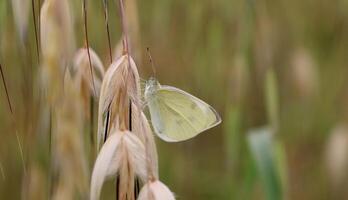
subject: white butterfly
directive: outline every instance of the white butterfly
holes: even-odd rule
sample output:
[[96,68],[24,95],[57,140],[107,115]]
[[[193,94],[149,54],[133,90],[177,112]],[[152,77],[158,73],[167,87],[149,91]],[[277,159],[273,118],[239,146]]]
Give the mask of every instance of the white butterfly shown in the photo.
[[175,142],[187,140],[194,137],[200,133],[219,124],[221,122],[221,118],[214,108],[196,97],[184,91],[174,87],[161,85],[159,83],[156,79],[150,78],[146,83],[144,96],[150,111],[151,120],[155,133],[162,139],[168,142]]

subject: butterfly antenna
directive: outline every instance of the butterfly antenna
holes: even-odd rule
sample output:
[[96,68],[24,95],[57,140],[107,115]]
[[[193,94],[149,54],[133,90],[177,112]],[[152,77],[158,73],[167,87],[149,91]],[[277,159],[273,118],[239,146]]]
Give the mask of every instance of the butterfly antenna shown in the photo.
[[153,72],[153,76],[156,77],[156,70],[155,69],[153,60],[150,52],[150,48],[148,47],[146,48],[150,63],[151,63],[152,70]]

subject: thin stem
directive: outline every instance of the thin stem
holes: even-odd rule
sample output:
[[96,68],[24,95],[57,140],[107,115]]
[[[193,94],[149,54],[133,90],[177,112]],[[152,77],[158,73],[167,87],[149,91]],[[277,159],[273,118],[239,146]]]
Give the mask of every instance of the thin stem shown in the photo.
[[20,152],[21,160],[23,164],[24,175],[26,175],[26,170],[24,158],[23,151],[20,139],[19,138],[18,131],[16,130],[15,132],[18,145]]
[[49,178],[49,185],[48,190],[49,188],[49,194],[48,192],[49,198],[53,192],[53,179],[52,156],[52,124],[52,108],[50,108],[49,111],[49,160]]
[[8,92],[6,83],[2,67],[1,63],[0,65],[0,69],[2,78],[2,80],[5,90],[6,94],[8,103],[11,113],[12,115],[13,113],[12,107]]
[[93,136],[94,130],[94,106],[93,97],[90,97],[90,137],[92,148],[93,150],[94,144],[94,134]]
[[109,28],[108,15],[108,7],[107,0],[103,0],[104,13],[104,17],[106,28],[107,37],[108,41],[109,55],[110,59],[110,63],[112,63],[113,59],[112,58],[112,49],[111,45],[110,32]]
[[131,52],[129,47],[128,32],[126,19],[125,14],[123,0],[119,0],[120,20],[121,19],[122,30],[124,39],[124,51],[127,55],[128,53],[128,65],[130,68],[130,58]]
[[96,91],[94,82],[94,78],[92,65],[91,60],[89,48],[88,32],[87,19],[87,7],[86,3],[87,4],[86,0],[83,0],[84,21],[85,35],[86,45],[89,62],[90,71],[92,80],[93,90],[95,95],[96,95]]
[[40,32],[41,28],[40,24],[41,14],[41,0],[38,0],[38,11],[39,9],[38,16],[38,21],[39,19],[38,27],[38,31],[40,37],[41,30]]
[[[11,117],[14,124],[15,124],[14,114],[12,109],[11,102],[9,96],[5,79],[4,74],[2,69],[2,65],[0,63],[0,68],[2,80],[4,86],[7,99],[11,114]],[[17,139],[18,145],[20,151],[21,159],[23,164],[23,168],[24,174],[26,174],[26,170],[24,158],[22,147],[21,143],[19,139],[17,128],[15,128],[15,134]]]
[[30,1],[32,2],[32,11],[34,26],[35,35],[36,45],[36,50],[38,58],[38,62],[40,62],[39,48],[38,35],[36,21],[35,6],[35,2],[34,0]]

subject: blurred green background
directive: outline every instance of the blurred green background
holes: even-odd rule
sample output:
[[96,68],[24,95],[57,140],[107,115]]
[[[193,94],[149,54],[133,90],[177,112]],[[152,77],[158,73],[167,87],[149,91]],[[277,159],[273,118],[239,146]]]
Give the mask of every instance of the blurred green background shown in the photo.
[[[146,47],[150,47],[156,70],[156,76],[162,84],[178,87],[204,100],[214,107],[222,115],[222,124],[188,141],[180,143],[166,143],[157,139],[161,180],[176,194],[177,199],[273,199],[267,195],[267,185],[248,142],[248,133],[258,127],[273,126],[272,144],[281,146],[280,154],[275,146],[273,161],[281,154],[282,159],[275,168],[280,168],[278,186],[281,194],[276,198],[291,199],[348,199],[347,185],[348,157],[348,112],[347,107],[348,87],[348,0],[277,0],[189,0],[125,0],[126,3],[137,5],[136,13],[126,13],[131,20],[137,18],[138,22],[131,26],[130,39],[138,42],[133,50],[142,79],[148,79],[152,73],[146,53]],[[22,168],[13,126],[20,129],[26,159],[34,147],[31,142],[37,116],[34,105],[35,83],[38,65],[35,53],[35,40],[31,13],[28,14],[28,50],[32,55],[25,58],[14,24],[10,0],[0,0],[0,57],[14,109],[17,126],[13,124],[6,100],[4,87],[0,86],[0,160],[5,177],[0,179],[0,199],[20,199]],[[89,34],[90,44],[107,66],[109,61],[102,0],[89,1]],[[109,13],[112,46],[116,46],[121,36],[117,4],[113,1],[109,1]],[[73,9],[78,48],[84,44],[81,1],[75,0]],[[331,139],[337,134],[342,135],[342,140]],[[111,186],[103,192],[112,190]]]

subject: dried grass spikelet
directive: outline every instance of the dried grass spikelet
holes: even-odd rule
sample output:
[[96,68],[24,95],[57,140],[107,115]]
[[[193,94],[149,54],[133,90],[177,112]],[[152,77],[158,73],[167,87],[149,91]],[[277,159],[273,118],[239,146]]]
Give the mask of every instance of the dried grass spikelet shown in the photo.
[[42,57],[41,78],[43,87],[47,90],[49,99],[51,101],[56,101],[62,95],[63,79],[66,69],[70,64],[73,53],[75,49],[75,42],[73,28],[73,19],[70,13],[69,0],[46,0],[43,4],[40,17],[40,38]]
[[46,194],[47,188],[47,184],[45,176],[42,169],[38,166],[35,164],[31,164],[27,176],[24,177],[24,180],[22,190],[22,199],[33,200],[43,200],[47,198]]
[[95,163],[92,175],[91,182],[90,199],[95,200],[99,199],[102,187],[105,180],[114,177],[119,174],[120,178],[119,199],[133,198],[134,186],[134,179],[136,175],[142,182],[146,182],[147,174],[145,166],[146,165],[145,154],[145,148],[143,144],[135,135],[128,131],[124,131],[114,130],[110,135],[101,149]]
[[[81,194],[85,194],[88,190],[88,171],[85,150],[84,152],[83,136],[82,132],[83,128],[82,105],[80,96],[78,92],[79,88],[70,75],[68,70],[65,77],[64,94],[54,108],[53,117],[52,135],[53,141],[53,156],[55,161],[54,165],[59,175],[59,182],[66,183],[71,183],[73,188],[73,192],[77,191]],[[68,187],[63,183],[61,187]],[[57,188],[60,190],[69,190],[62,188]]]
[[[95,100],[99,100],[100,90],[105,71],[102,62],[96,53],[93,49],[89,48],[90,57],[93,76],[91,76],[91,72],[88,54],[87,48],[82,48],[77,51],[74,57],[73,62],[73,69],[72,69],[74,76],[80,86],[80,93],[83,99],[84,111],[89,110],[88,108],[90,104],[90,97],[93,96]],[[95,85],[95,91],[93,90]]]
[[146,184],[145,184],[141,190],[139,195],[138,200],[175,200],[175,196],[174,195],[168,188],[168,187],[158,180],[154,180],[156,181],[150,181]]
[[318,78],[319,78],[318,74],[318,70],[311,55],[309,51],[302,47],[295,50],[292,56],[291,65],[291,72],[293,80],[293,83],[297,93],[300,97],[310,97],[316,93],[318,92],[319,84]]
[[122,56],[124,49],[124,43],[123,45],[124,36],[122,35],[120,40],[118,42],[114,48],[113,53],[114,51],[113,55],[114,53],[113,57],[117,59],[118,58]]
[[233,66],[230,71],[229,88],[229,98],[232,102],[234,104],[238,104],[242,102],[246,92],[245,92],[247,88],[247,75],[248,77],[247,65],[245,57],[241,54],[237,54],[234,58],[233,62]]
[[59,179],[59,181],[57,185],[51,198],[54,200],[71,200],[75,199],[74,196],[74,181],[72,177],[67,177],[63,179]]
[[72,57],[75,50],[75,41],[73,25],[73,18],[71,14],[69,0],[46,0],[43,4],[41,11],[40,21],[41,29],[41,45],[42,55],[44,59],[55,59],[59,60],[64,64],[60,67],[63,69],[68,62],[70,62]]
[[[146,150],[147,164],[148,172],[148,176],[154,178],[158,179],[159,178],[158,173],[158,161],[157,150],[155,141],[153,133],[149,123],[145,115],[141,110],[137,109],[138,107],[134,104],[132,104],[133,108],[132,116],[133,130],[132,132],[144,143]],[[138,112],[141,111],[141,113]]]
[[256,65],[258,72],[262,74],[269,67],[273,65],[274,57],[276,50],[277,38],[278,40],[275,24],[272,18],[268,15],[266,10],[260,6],[257,11],[257,16],[255,24],[255,28],[253,41],[255,41],[254,52]]
[[15,24],[21,40],[24,41],[27,35],[28,24],[29,18],[30,4],[30,0],[12,0],[12,4],[14,19]]
[[[140,102],[140,80],[136,65],[131,57],[128,60],[128,55],[123,55],[118,59],[110,66],[106,72],[102,83],[99,102],[97,143],[99,149],[102,142],[105,141],[105,131],[109,132],[113,128],[122,130],[129,129],[128,125],[129,123],[129,111],[130,99],[134,102]],[[130,59],[130,65],[127,63]],[[109,112],[109,120],[107,118]],[[108,122],[108,127],[105,126]]]
[[348,176],[347,170],[348,168],[348,124],[338,124],[332,131],[330,135],[329,139],[327,143],[326,156],[326,163],[329,175],[332,183],[334,187],[338,187],[342,185],[346,185],[348,182],[347,180]]

